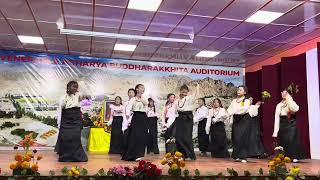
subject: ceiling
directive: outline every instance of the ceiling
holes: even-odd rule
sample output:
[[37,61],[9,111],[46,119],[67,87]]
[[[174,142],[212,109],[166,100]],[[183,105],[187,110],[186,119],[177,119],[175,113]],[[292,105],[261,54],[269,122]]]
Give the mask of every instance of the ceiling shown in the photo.
[[[143,11],[127,9],[128,0],[6,0],[0,0],[0,48],[8,50],[18,50],[101,57],[144,60],[198,64],[237,66],[244,67],[253,64],[310,40],[320,36],[320,3],[308,1],[289,0],[163,0],[156,12]],[[60,17],[65,21],[65,28],[92,31],[150,36],[180,38],[189,38],[188,33],[193,32],[195,36],[193,44],[138,40],[129,40],[60,34],[56,23]],[[244,22],[247,18],[258,10],[281,12],[285,14],[270,24],[257,24]],[[44,45],[28,44],[22,44],[17,37],[17,35],[41,36],[44,41]],[[135,44],[137,47],[134,52],[113,51],[115,43]],[[203,50],[209,50],[222,51],[215,58],[199,58],[194,55]]]

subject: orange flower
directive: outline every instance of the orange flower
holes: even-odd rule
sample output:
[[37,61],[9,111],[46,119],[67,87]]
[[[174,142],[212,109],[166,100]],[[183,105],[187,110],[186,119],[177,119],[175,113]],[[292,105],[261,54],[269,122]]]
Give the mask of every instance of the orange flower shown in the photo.
[[15,160],[19,162],[20,160],[21,162],[23,158],[22,155],[21,155],[17,153],[15,156]]
[[31,168],[33,170],[31,171],[37,172],[39,167],[38,166],[37,164],[33,164]]
[[38,161],[42,159],[43,157],[44,156],[40,155],[36,157],[38,158],[37,159]]
[[185,161],[179,161],[179,166],[181,167],[185,167],[186,164]]
[[13,170],[17,168],[16,163],[11,163],[10,165],[10,169]]
[[166,158],[163,159],[159,162],[163,165],[165,165],[167,162]]
[[30,163],[26,161],[23,161],[21,165],[21,167],[25,169],[30,167]]
[[31,158],[33,157],[33,154],[30,152],[28,152],[27,155],[28,156]]
[[16,167],[19,168],[21,167],[22,161],[18,161],[16,164]]

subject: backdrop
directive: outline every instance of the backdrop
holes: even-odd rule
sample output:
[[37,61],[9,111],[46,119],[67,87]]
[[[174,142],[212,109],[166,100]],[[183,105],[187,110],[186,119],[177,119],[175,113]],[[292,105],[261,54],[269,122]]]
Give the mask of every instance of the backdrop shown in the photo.
[[[37,54],[28,52],[0,51],[0,108],[1,112],[0,123],[0,146],[10,146],[14,144],[19,143],[24,135],[30,132],[34,132],[38,146],[51,146],[55,145],[57,134],[56,122],[58,101],[64,94],[66,90],[66,85],[68,81],[75,80],[79,82],[80,92],[93,98],[92,101],[86,100],[82,102],[82,110],[86,117],[92,118],[100,113],[101,105],[103,100],[109,101],[114,99],[117,96],[121,96],[124,102],[127,100],[127,90],[134,87],[138,82],[144,84],[146,88],[145,94],[155,96],[160,100],[160,105],[159,114],[163,114],[163,106],[168,93],[174,93],[177,95],[181,85],[186,84],[193,90],[198,82],[200,85],[200,97],[205,97],[208,104],[212,98],[217,97],[221,98],[224,106],[228,107],[229,103],[233,97],[237,86],[243,84],[243,69],[241,68],[176,64],[145,61],[135,61],[77,56],[72,56],[41,54]],[[163,142],[160,138],[160,146],[163,146]]]

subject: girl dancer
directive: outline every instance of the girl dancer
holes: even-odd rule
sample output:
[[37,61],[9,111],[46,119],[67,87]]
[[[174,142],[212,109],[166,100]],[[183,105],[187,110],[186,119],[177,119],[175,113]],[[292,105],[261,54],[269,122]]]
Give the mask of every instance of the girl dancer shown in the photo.
[[299,107],[288,92],[287,90],[284,90],[281,92],[282,100],[276,107],[275,116],[274,131],[272,136],[274,137],[278,137],[278,139],[279,145],[283,147],[286,155],[293,159],[293,162],[297,163],[299,159],[303,159],[304,157],[304,153],[300,143],[299,136],[297,130],[296,113],[299,109]]
[[249,99],[251,104],[249,109],[248,112],[251,118],[250,123],[249,138],[250,150],[248,154],[248,157],[262,157],[260,158],[267,156],[266,153],[264,146],[261,140],[261,135],[260,130],[261,132],[260,125],[260,124],[258,116],[258,110],[261,104],[261,103],[259,100],[254,106],[253,103],[253,99],[251,96]]
[[148,110],[147,114],[148,118],[148,138],[147,153],[153,152],[155,154],[159,154],[158,141],[157,134],[158,136],[158,128],[157,124],[158,118],[158,113],[157,115],[158,107],[157,109],[158,102],[156,99],[148,98]]
[[114,154],[121,154],[123,151],[123,135],[122,128],[123,120],[125,116],[124,110],[124,106],[122,104],[122,100],[120,96],[117,96],[115,99],[115,105],[111,104],[110,107],[111,111],[110,115],[110,119],[108,123],[109,126],[112,125],[111,135],[110,148],[109,153]]
[[248,153],[250,149],[250,147],[248,141],[249,135],[249,131],[248,131],[250,126],[249,122],[251,117],[248,113],[248,112],[250,105],[250,100],[245,98],[248,91],[246,87],[244,86],[239,86],[237,92],[237,98],[232,101],[228,109],[228,114],[232,116],[233,120],[232,129],[232,136],[233,150],[232,157],[238,161],[245,163],[247,162],[246,159],[248,157]]
[[189,91],[189,89],[187,85],[185,85],[181,86],[180,91],[180,99],[179,99],[177,104],[178,116],[176,120],[175,119],[176,131],[176,135],[175,133],[177,150],[181,152],[187,160],[188,159],[195,160],[196,158],[194,151],[192,136],[193,128],[193,112],[195,101],[198,96],[199,92],[199,84],[197,84],[196,90],[194,94],[192,95],[188,95]]
[[207,119],[206,128],[206,132],[209,136],[210,133],[211,144],[211,148],[210,146],[211,152],[211,157],[220,158],[224,158],[229,157],[229,154],[227,148],[227,138],[226,134],[224,121],[225,121],[227,117],[226,112],[222,105],[221,100],[217,98],[216,97],[213,101],[213,108],[209,110],[209,114]]
[[209,137],[206,133],[205,128],[206,126],[208,113],[209,109],[206,107],[205,100],[204,98],[200,98],[199,100],[198,98],[198,103],[199,107],[196,110],[194,118],[194,123],[199,122],[198,127],[198,135],[199,149],[201,153],[202,156],[206,156],[207,155],[206,151],[207,153],[209,142]]
[[175,101],[175,95],[171,93],[167,95],[167,101],[164,108],[164,116],[162,120],[163,129],[164,127],[165,129],[165,135],[164,133],[165,143],[166,153],[172,151],[172,148],[166,143],[168,139],[174,137],[175,131],[175,127],[174,123],[177,116],[177,107]]
[[83,127],[83,121],[81,116],[80,105],[81,98],[78,92],[78,83],[75,81],[70,81],[67,85],[67,91],[61,102],[61,116],[59,116],[58,121],[59,133],[56,148],[57,146],[57,152],[59,155],[59,162],[85,162],[89,160],[81,144],[81,131]]
[[147,128],[148,118],[146,113],[148,109],[148,104],[147,100],[142,97],[142,93],[143,94],[145,90],[144,85],[140,84],[138,84],[135,88],[135,97],[131,99],[130,100],[126,110],[128,112],[133,112],[133,114],[130,125],[128,129],[128,135],[127,144],[123,154],[122,155],[122,160],[131,161],[138,160],[136,161],[141,160],[142,157],[144,157],[146,145],[147,143],[147,134],[148,126]]
[[128,94],[129,100],[124,103],[125,117],[123,120],[122,126],[123,136],[123,147],[125,148],[126,144],[127,145],[128,127],[130,125],[132,117],[133,112],[130,111],[128,107],[130,101],[134,96],[135,98],[135,90],[132,88],[131,87],[128,91]]

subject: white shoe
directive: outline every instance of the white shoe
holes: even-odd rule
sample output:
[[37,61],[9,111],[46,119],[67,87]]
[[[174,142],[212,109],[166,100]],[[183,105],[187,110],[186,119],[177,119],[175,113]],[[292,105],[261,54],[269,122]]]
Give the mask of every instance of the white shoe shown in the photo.
[[300,161],[297,159],[293,159],[293,163],[298,163]]
[[241,160],[241,163],[247,163],[247,160]]
[[144,159],[141,157],[139,158],[138,158],[134,161],[140,161]]
[[235,160],[235,161],[240,162],[240,159],[238,158],[236,159]]

